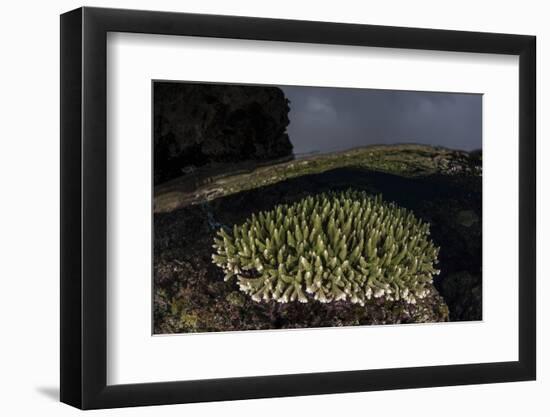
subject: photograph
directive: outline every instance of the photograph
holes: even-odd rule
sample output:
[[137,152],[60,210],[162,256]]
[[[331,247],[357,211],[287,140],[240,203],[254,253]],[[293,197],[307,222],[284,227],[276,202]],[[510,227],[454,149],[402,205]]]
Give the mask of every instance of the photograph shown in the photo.
[[[50,147],[41,133],[38,152],[7,152],[32,158],[23,164],[8,165],[11,174],[29,170],[29,187],[15,187],[30,198],[21,202],[15,197],[14,211],[26,213],[21,223],[14,216],[4,216],[20,238],[13,243],[17,279],[21,266],[44,264],[42,247],[52,248],[51,241],[59,237],[59,254],[50,260],[57,269],[56,284],[44,283],[44,275],[26,268],[39,278],[30,295],[58,304],[47,319],[9,290],[8,307],[16,327],[39,318],[38,332],[20,340],[31,348],[51,335],[51,349],[42,353],[32,367],[13,366],[13,380],[28,380],[37,386],[33,396],[44,400],[57,387],[59,402],[83,411],[129,407],[144,414],[160,405],[170,416],[199,403],[234,404],[240,417],[292,399],[289,407],[267,409],[272,415],[325,412],[368,408],[371,412],[387,413],[389,403],[396,413],[425,416],[428,402],[433,410],[447,410],[450,403],[458,416],[478,409],[494,414],[495,403],[503,413],[528,410],[535,416],[542,403],[537,343],[546,336],[537,331],[545,317],[537,317],[539,35],[550,32],[541,15],[524,6],[502,12],[502,23],[490,18],[495,7],[476,9],[477,20],[464,7],[445,14],[415,4],[408,13],[395,14],[396,7],[337,7],[331,13],[321,7],[292,8],[294,15],[234,8],[152,10],[83,6],[62,11],[57,31],[50,31],[58,53],[47,54],[58,60],[46,67],[57,82],[34,82],[34,88],[59,88],[58,94],[21,95],[21,84],[12,83],[28,108],[28,97],[59,97],[59,106],[38,106],[46,110],[29,118],[29,112],[19,112],[26,123],[12,123],[16,130],[9,143],[17,142],[22,126],[43,130],[48,123],[59,133],[59,146]],[[38,263],[27,249],[35,234],[20,233],[34,219],[48,228],[56,223],[44,221],[43,196],[49,196],[60,230],[49,232],[46,246],[38,245]],[[43,179],[26,168],[60,163],[55,180],[59,193],[35,185]],[[18,56],[34,71],[46,48],[20,47]],[[13,406],[28,405],[32,397],[14,396]],[[458,389],[472,397],[465,401],[455,401]],[[34,46],[44,36],[28,36]]]
[[153,274],[152,278],[153,334],[168,334],[478,321],[482,319],[482,94],[331,87],[210,83],[173,80],[152,80],[153,203]]

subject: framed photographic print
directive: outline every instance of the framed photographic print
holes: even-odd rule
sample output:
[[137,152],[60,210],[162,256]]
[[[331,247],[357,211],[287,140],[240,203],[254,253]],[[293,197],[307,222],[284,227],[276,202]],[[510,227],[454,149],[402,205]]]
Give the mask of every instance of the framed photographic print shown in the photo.
[[531,36],[82,7],[61,16],[61,401],[85,409],[531,380],[536,376],[535,255],[535,38]]

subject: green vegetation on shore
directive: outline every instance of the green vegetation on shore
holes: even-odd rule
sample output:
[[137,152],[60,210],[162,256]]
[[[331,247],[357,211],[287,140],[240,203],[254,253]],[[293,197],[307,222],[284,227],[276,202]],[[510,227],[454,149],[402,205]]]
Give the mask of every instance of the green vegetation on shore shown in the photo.
[[425,145],[404,144],[400,145],[378,145],[353,149],[335,153],[315,155],[308,158],[275,163],[271,165],[255,166],[243,166],[233,170],[233,174],[213,176],[211,171],[204,175],[198,173],[187,175],[169,183],[155,188],[154,205],[154,212],[168,212],[178,208],[269,185],[300,176],[325,172],[334,169],[346,167],[362,168],[409,177],[437,174],[448,175],[481,175],[480,157],[476,154]]

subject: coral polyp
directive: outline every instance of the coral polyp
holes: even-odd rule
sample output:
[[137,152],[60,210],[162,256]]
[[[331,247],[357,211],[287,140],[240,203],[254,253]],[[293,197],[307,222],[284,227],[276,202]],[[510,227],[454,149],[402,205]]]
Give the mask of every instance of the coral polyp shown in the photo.
[[277,205],[272,210],[255,213],[241,225],[234,225],[233,230],[222,228],[217,232],[212,259],[225,273],[225,280],[236,279],[241,290],[257,302],[273,300],[280,303],[317,301],[323,303],[342,301],[363,305],[370,299],[401,300],[414,304],[429,294],[434,275],[440,273],[435,267],[439,250],[429,238],[429,224],[417,219],[412,212],[363,191],[348,190],[340,192],[329,192],[309,196],[295,203]]

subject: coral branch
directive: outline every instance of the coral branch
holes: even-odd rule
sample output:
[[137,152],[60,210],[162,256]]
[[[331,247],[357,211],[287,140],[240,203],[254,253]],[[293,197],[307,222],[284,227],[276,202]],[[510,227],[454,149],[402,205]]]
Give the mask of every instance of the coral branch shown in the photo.
[[296,301],[304,303],[314,300],[324,303],[343,300],[362,305],[369,299],[383,297],[387,300],[403,300],[412,304],[428,295],[433,276],[440,272],[434,268],[439,250],[429,238],[429,225],[419,220],[409,211],[360,191],[348,190],[343,192],[330,192],[311,196],[291,205],[278,205],[272,210],[255,214],[242,225],[235,225],[232,233],[220,228],[214,241],[213,262],[224,270],[226,280],[236,277],[240,289],[258,302],[274,300],[281,303]]

